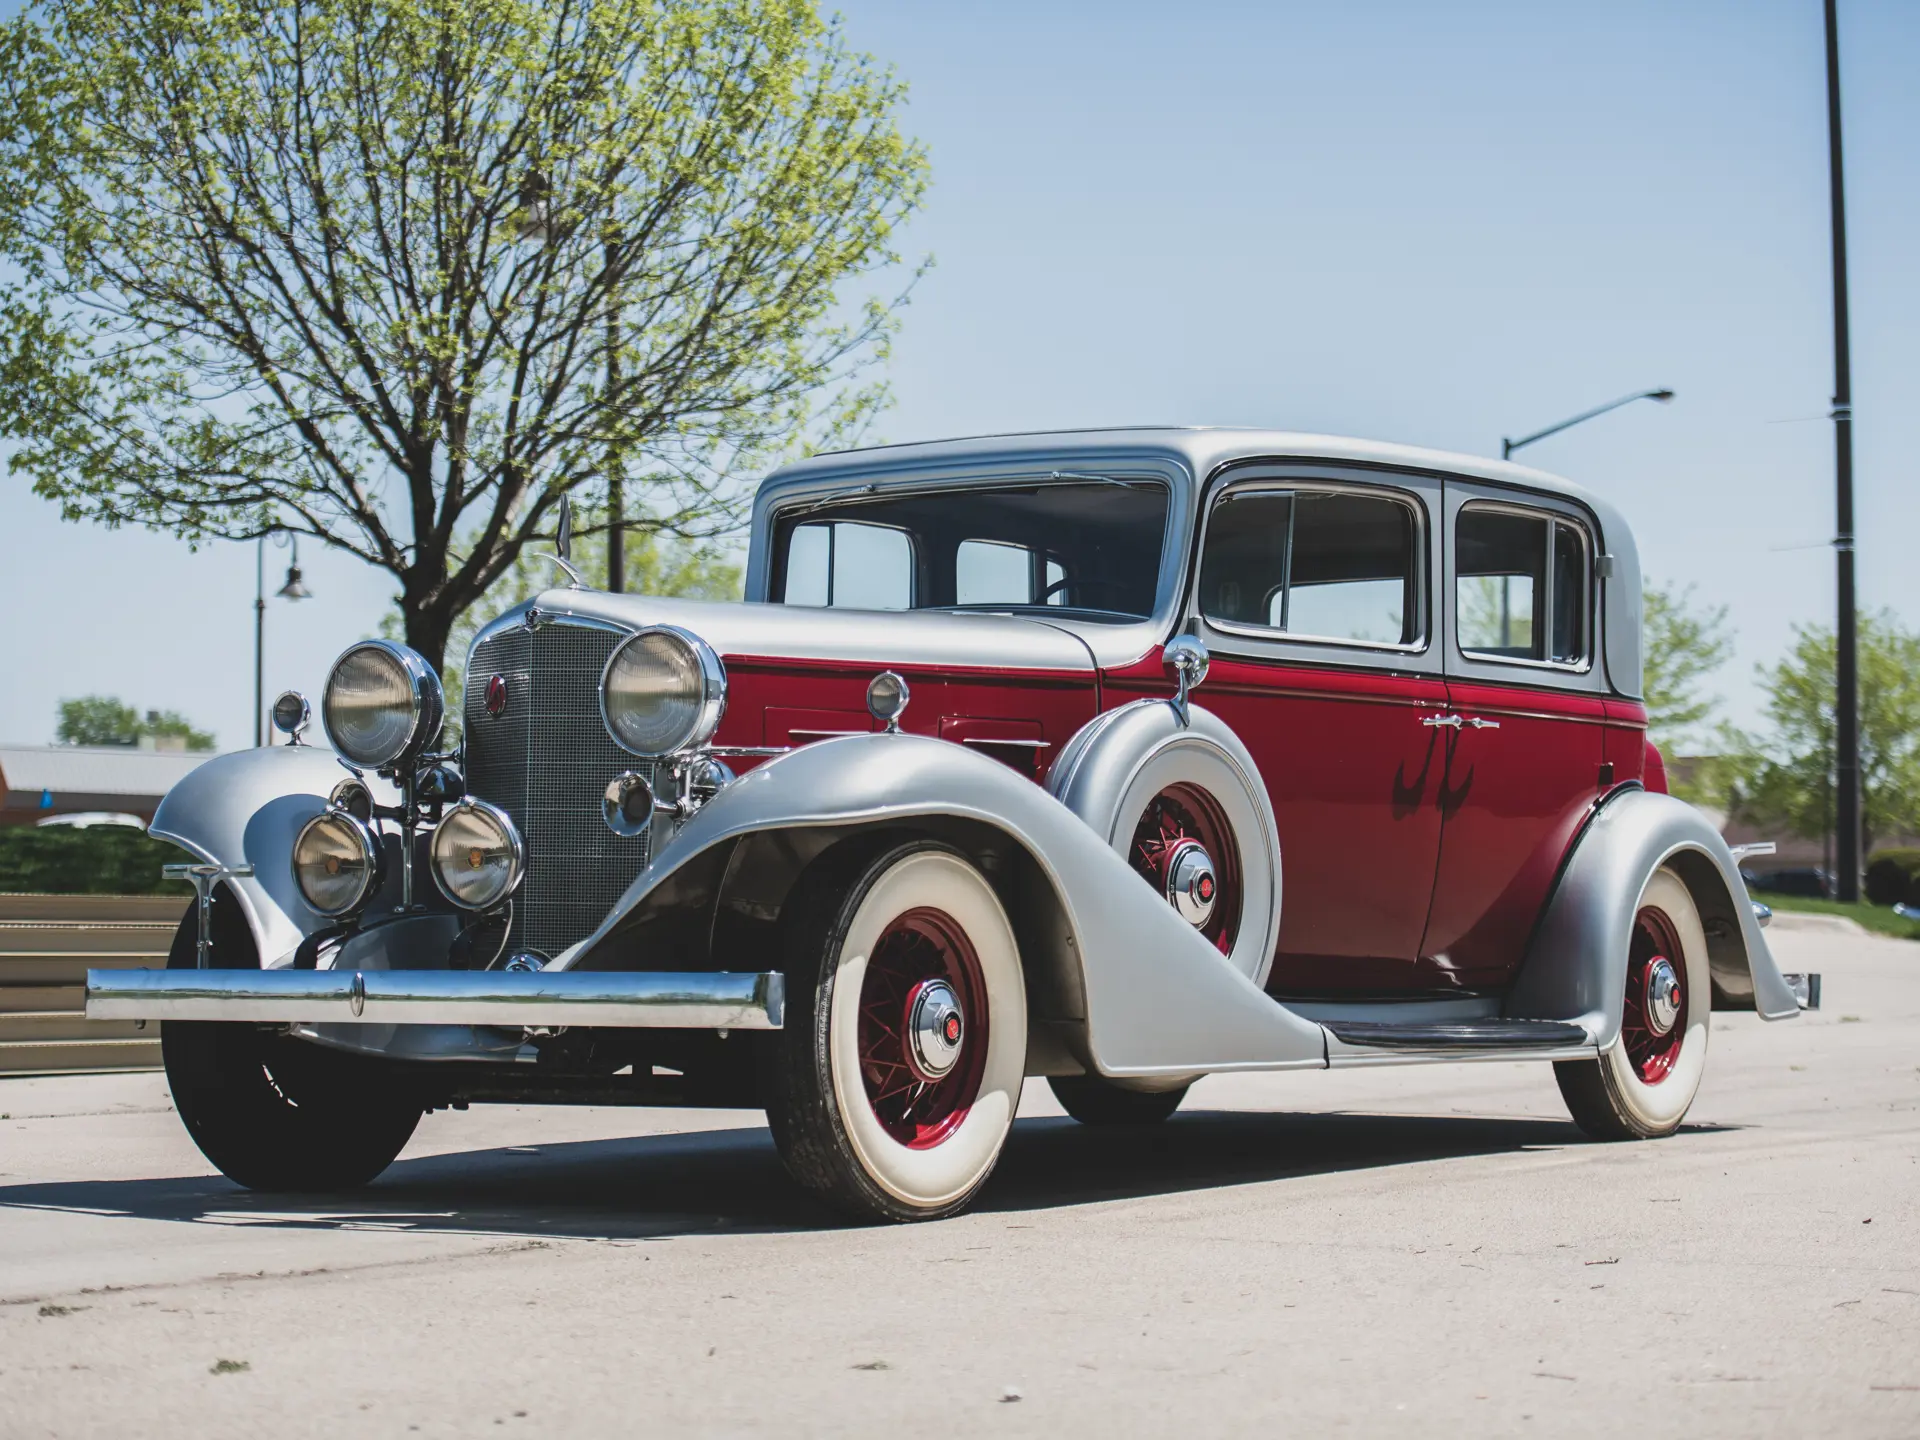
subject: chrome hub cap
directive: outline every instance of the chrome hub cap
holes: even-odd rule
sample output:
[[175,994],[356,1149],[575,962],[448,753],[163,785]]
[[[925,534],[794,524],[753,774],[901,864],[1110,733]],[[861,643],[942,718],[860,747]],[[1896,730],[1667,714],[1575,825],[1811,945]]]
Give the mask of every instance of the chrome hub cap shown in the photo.
[[1212,859],[1200,842],[1184,838],[1176,844],[1166,863],[1166,896],[1182,918],[1196,928],[1204,928],[1212,918],[1218,894],[1218,881]]
[[907,1053],[910,1067],[923,1081],[937,1081],[951,1072],[960,1059],[964,1039],[965,1023],[958,997],[951,985],[941,979],[931,979],[917,985],[909,997],[907,1009]]
[[1654,1034],[1664,1036],[1673,1030],[1681,1012],[1681,990],[1679,978],[1671,962],[1664,957],[1656,957],[1647,968],[1646,993],[1646,1017],[1649,1028]]

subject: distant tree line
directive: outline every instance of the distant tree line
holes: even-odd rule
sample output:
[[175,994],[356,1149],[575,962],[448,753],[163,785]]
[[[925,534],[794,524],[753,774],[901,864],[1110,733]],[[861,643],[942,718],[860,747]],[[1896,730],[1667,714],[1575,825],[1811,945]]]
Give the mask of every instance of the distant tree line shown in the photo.
[[[1778,662],[1755,666],[1766,700],[1765,725],[1751,732],[1716,719],[1721,700],[1705,690],[1707,679],[1731,657],[1733,643],[1725,606],[1707,607],[1694,602],[1692,591],[1651,586],[1645,599],[1645,691],[1651,735],[1668,756],[1683,752],[1696,757],[1676,778],[1675,792],[1795,836],[1818,840],[1833,824],[1833,763],[1836,701],[1834,635],[1829,626],[1795,626],[1793,643]],[[1868,847],[1896,836],[1920,833],[1920,634],[1910,630],[1889,610],[1859,616],[1859,651],[1863,829]]]
[[90,695],[59,702],[58,742],[71,745],[136,747],[144,741],[174,741],[195,752],[215,749],[215,735],[196,728],[177,711],[148,710],[143,714],[116,697]]

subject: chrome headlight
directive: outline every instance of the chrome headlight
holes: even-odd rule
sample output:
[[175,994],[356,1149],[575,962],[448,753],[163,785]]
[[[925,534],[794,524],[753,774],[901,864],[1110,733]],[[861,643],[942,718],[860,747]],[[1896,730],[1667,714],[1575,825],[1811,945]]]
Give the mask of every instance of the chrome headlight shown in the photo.
[[487,802],[469,797],[450,807],[434,833],[431,850],[433,875],[442,893],[457,906],[477,910],[489,909],[502,901],[519,885],[524,869],[524,845],[507,813]]
[[439,732],[444,718],[444,697],[439,677],[417,652],[389,641],[369,640],[349,648],[336,662],[327,680],[322,705],[325,728],[335,748],[351,762],[372,769],[387,769],[425,748]]
[[678,627],[658,626],[637,632],[614,652],[602,676],[601,699],[603,718],[613,740],[630,752],[644,756],[663,756],[706,743],[717,729],[725,706],[726,675],[718,656],[704,640]]
[[343,810],[331,809],[309,821],[298,834],[292,852],[292,875],[306,903],[319,914],[331,918],[344,916],[362,907],[380,885],[382,854],[378,838],[367,824]]

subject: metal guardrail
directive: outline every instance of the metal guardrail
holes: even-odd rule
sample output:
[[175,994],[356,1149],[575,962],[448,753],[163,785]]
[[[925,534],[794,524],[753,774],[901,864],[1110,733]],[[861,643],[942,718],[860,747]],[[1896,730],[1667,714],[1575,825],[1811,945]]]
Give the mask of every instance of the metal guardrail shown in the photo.
[[16,1075],[150,1069],[160,1066],[157,1027],[132,1021],[88,1020],[84,1014],[87,970],[163,967],[175,931],[190,901],[180,896],[0,895],[0,1075]]

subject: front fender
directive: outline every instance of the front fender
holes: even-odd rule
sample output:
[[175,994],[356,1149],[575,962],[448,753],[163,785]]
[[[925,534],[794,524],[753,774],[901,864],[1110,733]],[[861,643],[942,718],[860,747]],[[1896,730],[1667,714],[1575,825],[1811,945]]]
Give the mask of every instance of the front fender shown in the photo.
[[1671,866],[1689,887],[1707,933],[1715,1009],[1754,1009],[1769,1021],[1793,1017],[1800,1009],[1769,951],[1727,842],[1697,809],[1675,798],[1634,788],[1617,793],[1601,807],[1580,837],[1533,938],[1505,1010],[1513,1018],[1565,1020],[1584,1025],[1603,1050],[1614,1043],[1620,1031],[1631,934],[1637,900],[1648,878],[1661,866]]
[[1325,1047],[1322,1029],[1273,1001],[1144,885],[1109,843],[1045,790],[1006,767],[948,742],[902,734],[873,734],[816,742],[765,763],[726,788],[678,830],[592,935],[554,961],[556,969],[580,965],[655,891],[711,847],[754,832],[876,823],[911,823],[915,817],[954,817],[990,825],[1023,847],[1051,885],[1066,920],[1066,942],[1084,991],[1087,1049],[1097,1071],[1114,1076],[1176,1075],[1212,1070],[1324,1066]]
[[[305,745],[258,748],[223,755],[198,766],[168,792],[156,812],[148,833],[182,847],[204,863],[253,866],[253,876],[227,881],[250,925],[264,969],[289,965],[302,938],[329,923],[306,906],[293,882],[290,853],[301,826],[325,808],[328,794],[347,774],[331,750]],[[366,779],[378,804],[396,803],[392,787],[376,777]]]

